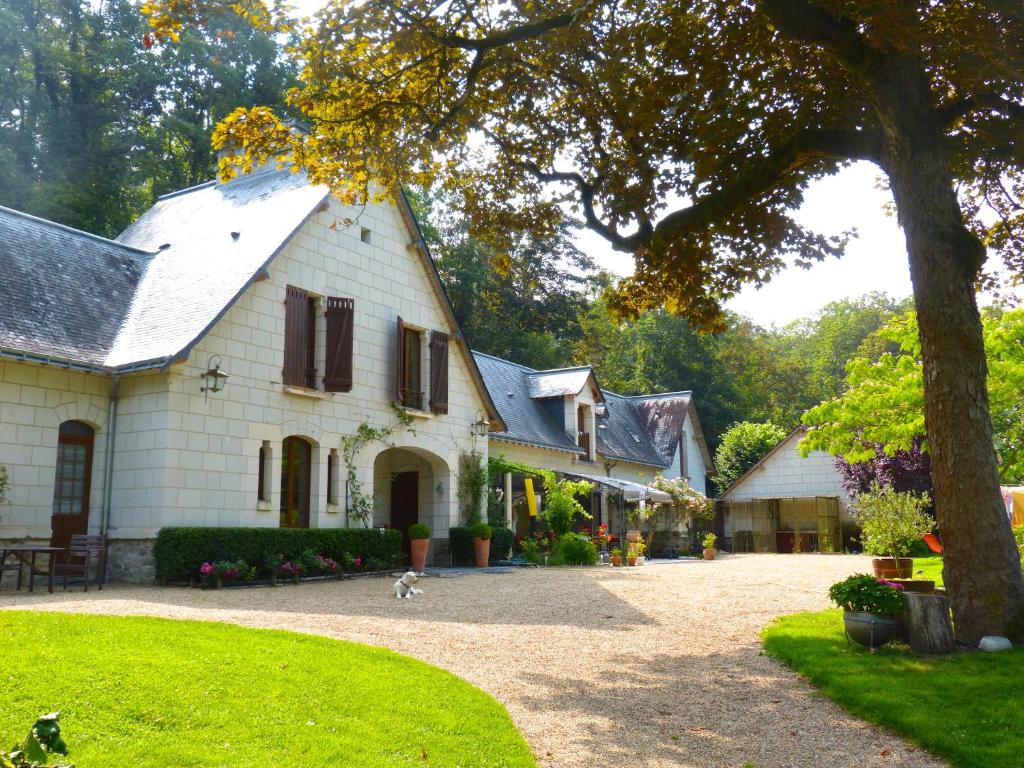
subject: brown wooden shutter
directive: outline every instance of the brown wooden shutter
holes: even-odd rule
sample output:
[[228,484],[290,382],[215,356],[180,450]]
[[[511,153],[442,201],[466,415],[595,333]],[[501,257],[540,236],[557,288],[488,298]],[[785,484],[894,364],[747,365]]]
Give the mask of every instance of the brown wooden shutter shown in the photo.
[[430,342],[430,408],[433,413],[448,413],[448,362],[449,336],[442,332],[432,330]]
[[285,307],[285,329],[283,381],[285,385],[306,386],[306,375],[308,348],[309,297],[306,290],[287,285]]
[[405,331],[403,322],[400,316],[397,319],[397,337],[396,354],[396,402],[401,406],[405,405],[404,391],[405,387]]
[[354,300],[349,298],[327,297],[325,314],[326,328],[326,360],[324,382],[324,390],[330,392],[351,392],[353,381],[353,338]]

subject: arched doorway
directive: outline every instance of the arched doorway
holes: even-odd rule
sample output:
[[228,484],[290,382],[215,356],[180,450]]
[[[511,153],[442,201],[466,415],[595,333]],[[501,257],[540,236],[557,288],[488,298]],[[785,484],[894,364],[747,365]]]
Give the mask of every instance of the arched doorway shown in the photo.
[[375,525],[387,525],[402,532],[404,558],[409,562],[410,549],[408,530],[413,523],[423,523],[431,528],[433,538],[443,537],[444,533],[451,524],[451,509],[452,493],[449,468],[441,457],[423,449],[408,447],[397,447],[384,450],[374,458],[374,479]]
[[80,421],[71,420],[62,423],[59,428],[51,525],[51,546],[68,549],[73,535],[87,534],[88,528],[92,466],[95,431],[90,425]]
[[312,445],[305,439],[291,435],[283,441],[282,448],[280,510],[280,528],[308,528],[310,519],[312,459]]

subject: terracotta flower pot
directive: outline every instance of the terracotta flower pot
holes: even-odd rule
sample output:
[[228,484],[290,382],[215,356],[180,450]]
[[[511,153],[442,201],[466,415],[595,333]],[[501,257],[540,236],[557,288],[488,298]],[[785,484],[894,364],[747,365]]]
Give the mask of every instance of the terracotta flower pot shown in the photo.
[[488,565],[490,545],[490,539],[473,538],[476,567],[484,568]]
[[641,531],[637,530],[631,530],[626,532],[626,537],[628,542],[639,542],[642,536]]
[[890,557],[885,558],[873,558],[872,563],[873,573],[876,577],[889,579],[900,578],[910,578],[913,571],[913,559],[900,557],[895,561]]
[[632,556],[628,557],[627,558],[627,565],[630,566],[636,566],[637,562],[637,558]]
[[622,563],[622,556],[614,554],[611,557],[611,564],[616,567],[621,567]]
[[703,548],[703,559],[708,560],[714,560],[717,553],[716,549],[712,548]]
[[429,539],[410,539],[411,557],[411,569],[417,573],[424,572],[429,548]]

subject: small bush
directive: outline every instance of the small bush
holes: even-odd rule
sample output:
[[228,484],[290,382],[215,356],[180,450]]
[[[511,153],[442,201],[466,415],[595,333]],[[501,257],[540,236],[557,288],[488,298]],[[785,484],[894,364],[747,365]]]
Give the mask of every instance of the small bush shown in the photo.
[[493,533],[492,527],[486,523],[481,522],[473,526],[471,530],[474,538],[478,538],[484,540],[490,540]]
[[409,526],[408,535],[410,539],[429,539],[431,536],[431,529],[426,525],[421,523],[417,523]]
[[255,568],[257,578],[269,578],[285,562],[314,561],[317,555],[344,564],[345,570],[373,570],[393,567],[401,563],[401,533],[393,529],[311,529],[212,527],[168,527],[159,531],[153,550],[156,578],[160,582],[186,581],[195,576],[204,562],[245,562]]
[[490,560],[504,560],[510,558],[514,542],[514,534],[510,529],[504,526],[493,526],[492,531],[490,550]]
[[919,495],[909,492],[899,492],[890,487],[881,487],[873,483],[871,490],[857,496],[855,500],[855,516],[861,528],[861,537],[866,553],[878,556],[905,557],[910,554],[912,545],[934,527],[934,520],[924,511],[931,505],[928,494]]
[[520,554],[525,561],[535,564],[539,564],[540,560],[540,553],[537,541],[533,539],[525,538],[520,543]]
[[904,586],[868,575],[860,574],[851,576],[832,585],[829,591],[829,597],[838,606],[847,611],[875,613],[879,615],[892,616],[900,614],[905,606]]
[[717,544],[717,536],[713,533],[708,533],[704,536],[702,544],[705,549],[714,549]]
[[592,565],[596,564],[598,557],[597,549],[588,536],[575,533],[567,533],[557,538],[554,543],[549,561],[550,565]]
[[452,564],[456,566],[472,565],[474,561],[473,534],[470,528],[462,526],[449,528],[449,543],[450,547]]

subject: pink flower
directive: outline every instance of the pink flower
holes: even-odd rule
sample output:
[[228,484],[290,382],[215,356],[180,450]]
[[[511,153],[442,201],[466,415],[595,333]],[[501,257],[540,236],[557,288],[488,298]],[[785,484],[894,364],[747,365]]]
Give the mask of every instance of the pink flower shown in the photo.
[[198,571],[204,576],[208,576],[212,574],[214,570],[213,565],[209,562],[204,562]]
[[356,557],[354,560],[355,567],[358,569],[361,568],[363,560],[361,557]]

